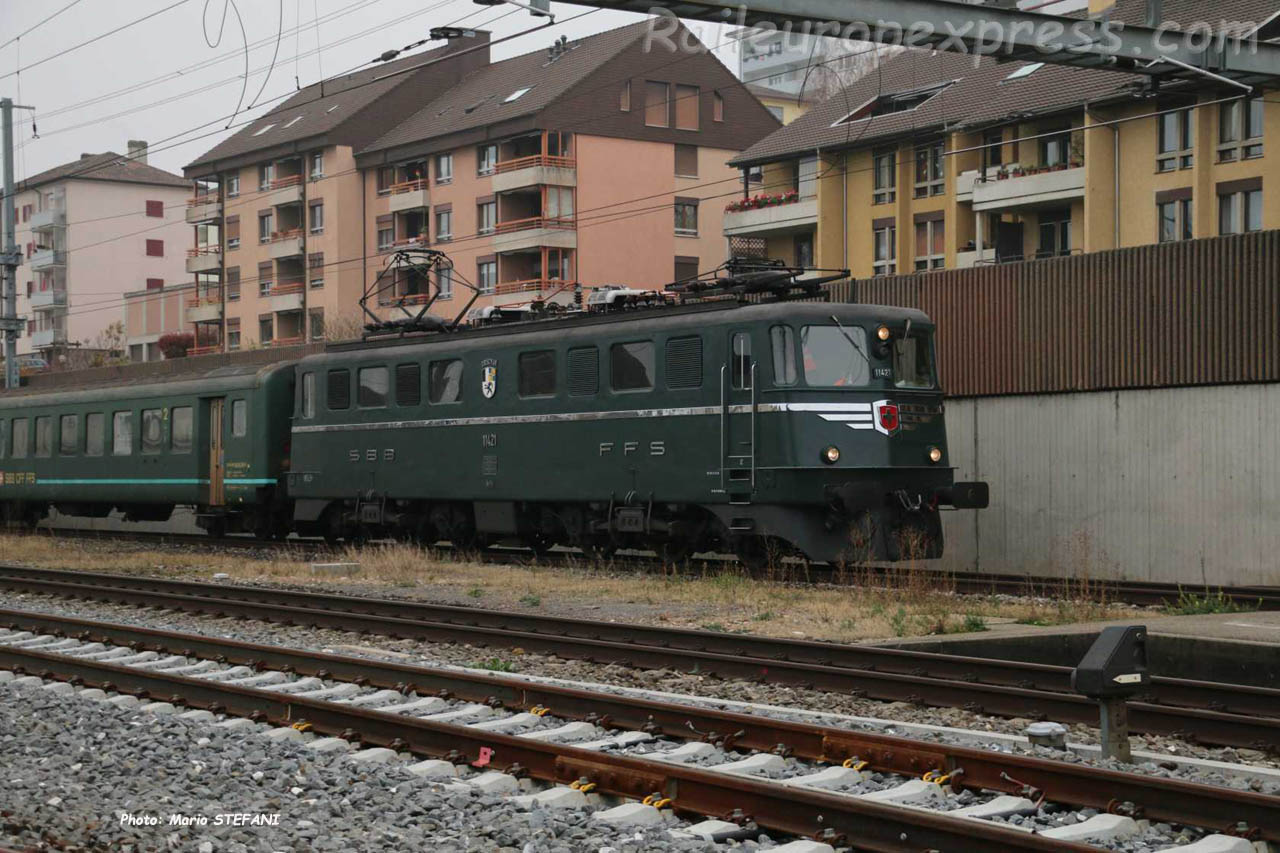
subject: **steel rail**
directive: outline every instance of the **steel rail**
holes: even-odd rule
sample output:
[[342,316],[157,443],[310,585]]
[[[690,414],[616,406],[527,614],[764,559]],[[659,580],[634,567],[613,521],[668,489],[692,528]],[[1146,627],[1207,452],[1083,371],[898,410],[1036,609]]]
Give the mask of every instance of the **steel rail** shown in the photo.
[[[1053,719],[1094,725],[1099,718],[1094,703],[1070,692],[1070,668],[868,646],[833,644],[581,620],[424,603],[140,577],[0,566],[0,587],[57,595],[163,607],[444,642],[464,641],[495,647],[517,647],[569,657],[657,668],[676,666],[727,676],[857,693],[875,699],[968,709],[996,715]],[[1157,677],[1130,707],[1133,730],[1191,738],[1207,743],[1267,750],[1280,743],[1280,689]]]
[[934,848],[952,851],[1094,851],[1094,847],[1057,841],[992,824],[932,812],[791,787],[681,765],[599,752],[383,712],[238,686],[23,649],[0,647],[0,665],[105,689],[177,699],[181,704],[287,725],[304,720],[317,732],[454,761],[479,759],[481,748],[490,750],[488,766],[550,782],[569,783],[583,778],[595,783],[597,792],[636,799],[658,792],[681,814],[727,817],[746,813],[761,827],[792,834],[854,841],[861,848],[895,853]]
[[214,658],[226,663],[341,680],[420,694],[445,693],[460,700],[501,705],[511,709],[548,708],[558,717],[590,720],[606,726],[719,743],[722,747],[786,752],[807,760],[837,763],[848,758],[868,761],[873,770],[917,776],[927,770],[950,774],[953,791],[971,788],[1039,797],[1078,807],[1118,810],[1130,803],[1129,811],[1153,819],[1211,828],[1235,827],[1241,820],[1269,839],[1280,840],[1280,797],[1166,778],[1145,776],[1066,762],[829,727],[534,682],[504,676],[462,672],[279,647],[21,611],[0,611],[0,622],[17,628],[191,657]]

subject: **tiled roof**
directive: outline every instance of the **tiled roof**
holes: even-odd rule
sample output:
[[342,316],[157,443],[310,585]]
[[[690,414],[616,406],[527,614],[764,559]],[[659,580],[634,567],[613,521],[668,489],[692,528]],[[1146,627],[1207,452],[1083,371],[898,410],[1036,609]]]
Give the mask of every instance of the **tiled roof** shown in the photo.
[[[567,51],[551,62],[545,49],[490,64],[472,73],[447,92],[410,116],[359,153],[377,151],[489,125],[538,112],[587,78],[596,70],[645,33],[649,26],[647,20],[567,43]],[[508,102],[508,97],[527,87],[526,93]]]
[[107,181],[181,187],[189,187],[191,183],[180,176],[126,157],[113,151],[84,156],[79,159],[50,169],[28,178],[17,185],[17,190],[29,189],[55,181],[69,179]]

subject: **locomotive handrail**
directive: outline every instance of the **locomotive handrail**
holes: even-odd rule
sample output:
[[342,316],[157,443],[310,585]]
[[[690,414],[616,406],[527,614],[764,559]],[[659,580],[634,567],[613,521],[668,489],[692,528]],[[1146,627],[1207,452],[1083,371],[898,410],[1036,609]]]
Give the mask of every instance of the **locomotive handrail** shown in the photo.
[[757,361],[753,360],[750,367],[751,397],[751,419],[750,423],[751,437],[751,488],[753,495],[756,490],[756,470],[757,422],[756,375]]

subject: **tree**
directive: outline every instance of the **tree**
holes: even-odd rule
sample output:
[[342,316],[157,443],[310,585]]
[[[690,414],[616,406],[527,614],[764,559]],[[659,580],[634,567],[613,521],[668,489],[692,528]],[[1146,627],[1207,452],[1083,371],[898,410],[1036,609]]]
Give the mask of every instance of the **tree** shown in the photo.
[[175,332],[162,335],[156,344],[166,359],[182,358],[186,356],[188,351],[194,344],[194,335],[189,332]]

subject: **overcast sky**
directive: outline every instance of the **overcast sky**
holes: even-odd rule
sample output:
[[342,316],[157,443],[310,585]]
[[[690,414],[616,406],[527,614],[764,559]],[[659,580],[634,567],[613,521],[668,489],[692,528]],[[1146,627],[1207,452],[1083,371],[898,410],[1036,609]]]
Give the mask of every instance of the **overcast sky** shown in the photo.
[[[0,50],[0,95],[34,107],[38,138],[33,138],[29,112],[16,112],[16,176],[19,180],[88,153],[125,152],[127,139],[145,139],[151,144],[150,164],[175,172],[235,130],[223,130],[244,89],[245,44],[235,12],[225,0],[80,0],[72,8]],[[304,86],[363,65],[385,50],[399,48],[426,37],[431,27],[452,24],[491,30],[496,38],[520,32],[538,24],[526,11],[509,6],[488,7],[460,0],[236,0],[248,40],[249,77],[243,103],[258,106],[240,112],[236,124],[265,111],[295,89],[295,78]],[[563,34],[573,39],[636,21],[640,16],[577,6],[553,3],[558,25],[493,47],[497,60],[547,47]],[[8,41],[72,0],[0,0],[0,42]],[[690,26],[728,67],[737,69],[737,51],[718,26],[691,22]],[[152,13],[156,16],[59,57],[55,54]],[[283,9],[283,30],[274,67],[266,78],[275,48]]]

